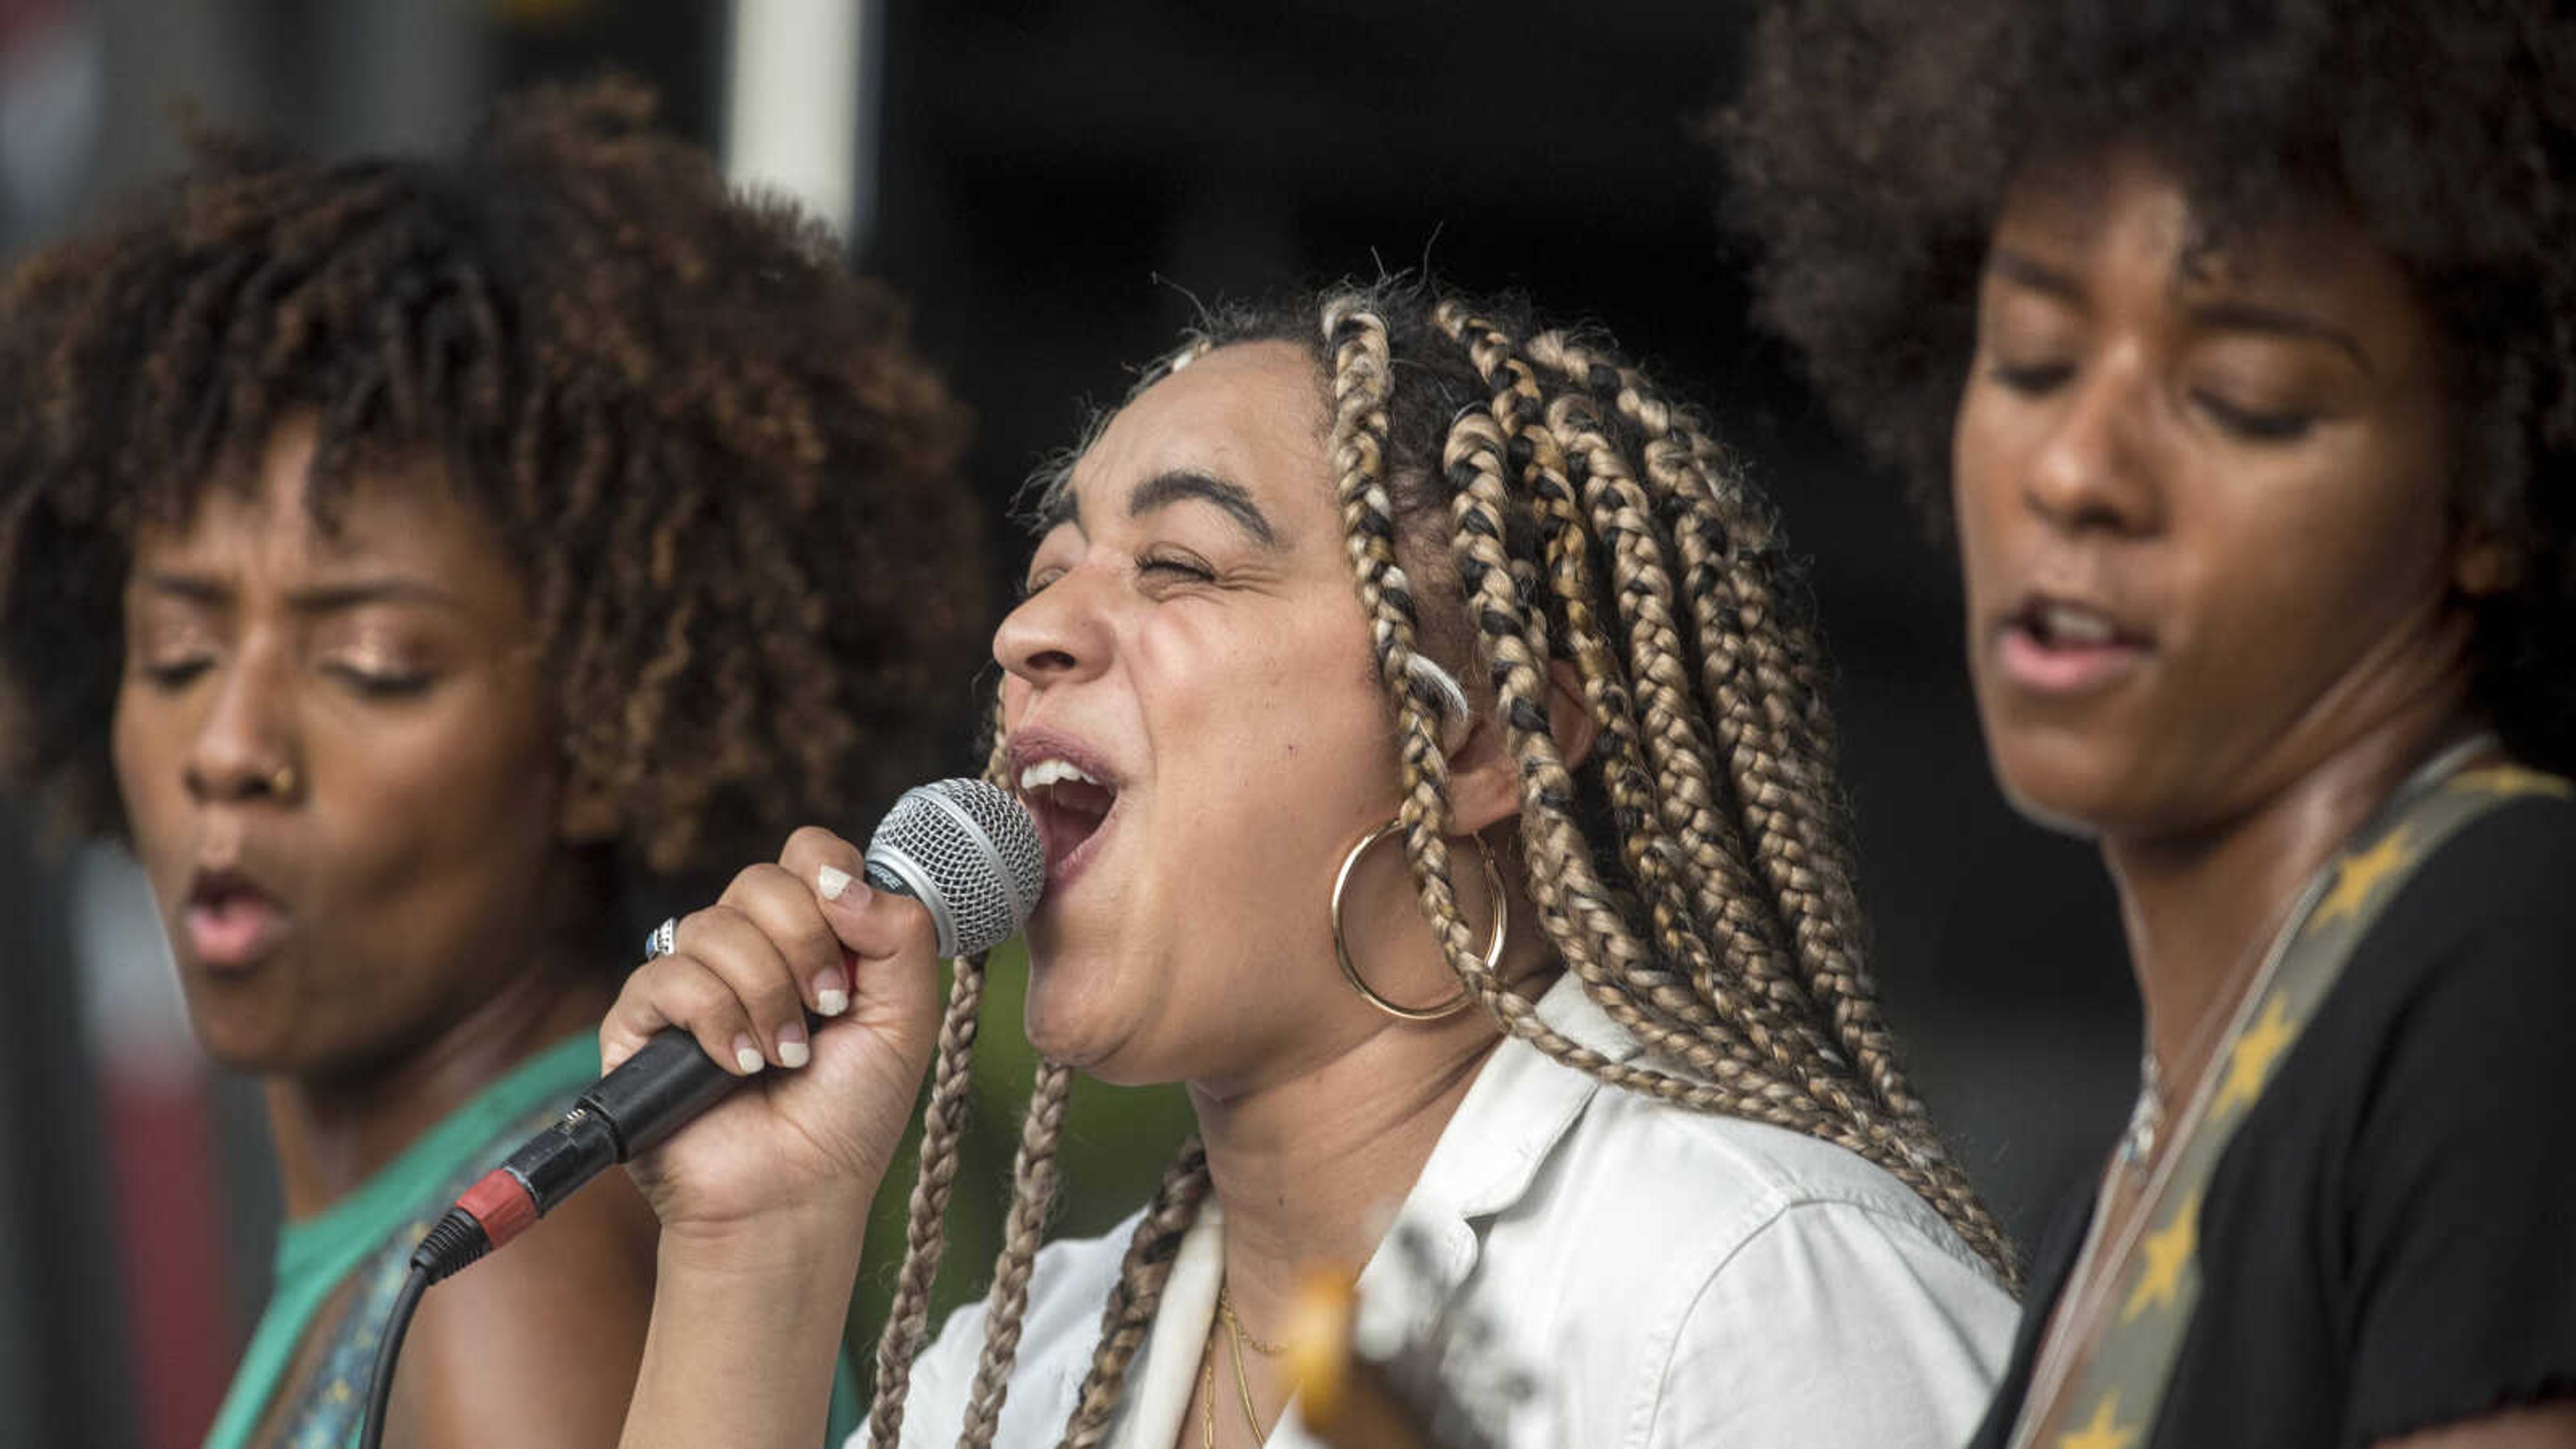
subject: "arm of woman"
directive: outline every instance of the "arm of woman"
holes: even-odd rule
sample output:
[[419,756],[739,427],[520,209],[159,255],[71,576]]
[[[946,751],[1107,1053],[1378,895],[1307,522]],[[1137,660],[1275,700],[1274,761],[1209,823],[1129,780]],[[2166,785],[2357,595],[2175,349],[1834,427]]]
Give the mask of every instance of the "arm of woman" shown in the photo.
[[624,1446],[769,1445],[808,1449],[824,1444],[831,1380],[859,1260],[860,1220],[820,1218],[793,1228],[781,1222],[731,1241],[666,1235],[634,1397],[625,1412]]
[[2549,1405],[2505,1411],[2403,1438],[2380,1441],[2381,1449],[2576,1449],[2576,1401],[2563,1400]]
[[653,1306],[622,1443],[630,1449],[707,1444],[812,1449],[823,1440],[834,1357],[856,1273],[867,1205],[887,1169],[927,1067],[935,1029],[935,930],[918,903],[869,890],[856,846],[811,828],[791,838],[777,865],[747,869],[715,905],[680,922],[674,951],[638,969],[601,1026],[602,1059],[611,1069],[667,1025],[685,1027],[714,1059],[750,1080],[629,1169],[662,1224]]

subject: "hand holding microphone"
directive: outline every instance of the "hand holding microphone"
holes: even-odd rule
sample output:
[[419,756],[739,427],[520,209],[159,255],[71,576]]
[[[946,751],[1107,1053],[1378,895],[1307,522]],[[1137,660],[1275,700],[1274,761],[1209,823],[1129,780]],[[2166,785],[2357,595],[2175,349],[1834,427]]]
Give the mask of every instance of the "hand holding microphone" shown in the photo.
[[[502,1243],[608,1165],[627,1161],[667,1232],[739,1225],[806,1208],[845,1214],[871,1194],[904,1128],[931,1050],[936,1017],[934,958],[985,951],[1017,931],[1043,885],[1043,854],[1032,820],[1010,794],[981,781],[949,780],[907,791],[876,832],[865,855],[832,832],[810,827],[792,836],[777,863],[746,868],[716,904],[677,923],[665,952],[633,974],[600,1028],[604,1078],[568,1113],[473,1188],[415,1256],[435,1281]],[[665,1148],[665,1139],[703,1112],[723,1124]]]
[[[422,1292],[509,1239],[605,1168],[624,1161],[662,1222],[665,1254],[689,1239],[795,1257],[804,1242],[850,1241],[899,1141],[932,1050],[937,1018],[935,957],[981,953],[1015,933],[1035,904],[1045,870],[1035,824],[1013,796],[979,780],[946,780],[906,792],[861,852],[831,832],[809,827],[790,838],[777,863],[745,869],[716,904],[677,923],[665,951],[634,973],[600,1027],[604,1076],[568,1113],[471,1188],[421,1242],[380,1341],[360,1444],[379,1442],[393,1365]],[[678,1132],[701,1114],[715,1120],[698,1132]]]
[[908,1121],[933,1045],[937,1016],[935,959],[985,951],[1018,931],[1043,885],[1043,853],[1028,815],[1008,793],[978,781],[951,780],[909,791],[882,822],[865,853],[831,832],[809,827],[789,839],[777,863],[745,869],[716,904],[679,922],[671,951],[635,972],[601,1026],[604,1081],[594,1094],[616,1111],[620,1071],[686,1070],[687,1079],[651,1091],[667,1097],[716,1096],[707,1128],[657,1148],[687,1115],[624,1124],[633,1175],[669,1231],[710,1230],[810,1208],[846,1225],[864,1209]]
[[634,972],[601,1024],[603,1087],[631,1060],[649,1070],[657,1056],[689,1064],[682,1097],[715,1094],[703,1131],[675,1133],[676,1124],[629,1150],[630,1173],[669,1232],[743,1224],[808,1208],[849,1221],[882,1174],[906,1123],[932,1050],[937,1025],[935,927],[926,908],[867,881],[853,843],[810,826],[791,837],[776,863],[743,870],[716,903],[679,921],[672,950]]

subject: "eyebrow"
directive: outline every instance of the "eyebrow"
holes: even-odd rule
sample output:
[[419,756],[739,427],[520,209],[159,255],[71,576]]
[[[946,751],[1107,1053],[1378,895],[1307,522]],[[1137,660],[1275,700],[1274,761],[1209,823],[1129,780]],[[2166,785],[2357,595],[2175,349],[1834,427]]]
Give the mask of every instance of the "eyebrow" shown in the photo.
[[2025,255],[1999,245],[1990,249],[1987,264],[1988,272],[2024,287],[2073,302],[2082,301],[2081,289],[2073,277]]
[[2215,301],[2190,307],[2187,314],[2196,328],[2207,330],[2263,332],[2302,338],[2328,344],[2347,354],[2367,377],[2376,374],[2371,362],[2352,335],[2304,313],[2239,301]]
[[1128,496],[1129,517],[1139,517],[1183,501],[1203,501],[1218,507],[1234,520],[1243,531],[1265,549],[1279,549],[1278,533],[1246,488],[1192,469],[1164,471],[1138,483]]
[[[2239,300],[2217,300],[2188,305],[2184,315],[2196,330],[2268,333],[2322,342],[2343,352],[2367,375],[2376,375],[2369,357],[2352,335],[2306,313]],[[2079,305],[2086,299],[2075,278],[2023,254],[1998,246],[1989,253],[1988,271],[2021,286]]]
[[[424,581],[399,578],[360,579],[294,591],[288,595],[288,607],[298,613],[321,614],[336,613],[378,603],[407,603],[449,610],[462,610],[463,602],[450,592]],[[140,583],[151,592],[212,608],[232,602],[236,591],[228,584],[205,576],[151,571],[141,576]]]

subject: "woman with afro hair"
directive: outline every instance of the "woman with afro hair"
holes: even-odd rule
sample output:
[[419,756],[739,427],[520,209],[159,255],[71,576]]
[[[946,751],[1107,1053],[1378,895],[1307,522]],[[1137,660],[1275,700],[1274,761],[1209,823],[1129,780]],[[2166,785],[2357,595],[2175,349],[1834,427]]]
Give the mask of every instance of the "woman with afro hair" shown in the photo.
[[[209,1443],[341,1446],[352,1433],[378,1334],[413,1243],[457,1192],[597,1077],[595,1027],[632,955],[619,904],[671,889],[814,812],[845,818],[925,766],[949,714],[945,680],[983,609],[971,506],[953,473],[961,416],[906,343],[898,311],[790,210],[735,199],[705,154],[648,129],[645,97],[616,85],[539,93],[504,108],[453,158],[312,162],[236,141],[200,141],[193,166],[118,223],[25,260],[0,303],[0,698],[11,779],[50,798],[71,827],[122,837],[140,858],[163,916],[196,1035],[216,1060],[262,1079],[286,1211],[272,1296]],[[388,1444],[600,1444],[616,1437],[642,1348],[657,1246],[654,1216],[623,1177],[567,1203],[521,1247],[451,1284],[422,1307],[392,1393]]]
[[1745,94],[1720,126],[1738,182],[1736,218],[1761,245],[1761,304],[1829,397],[1957,530],[1972,680],[1995,773],[2024,814],[2096,841],[2117,887],[2147,1028],[2141,1093],[2129,1130],[2038,1251],[2016,1353],[1980,1446],[2576,1445],[2576,1105],[2561,1068],[2576,1001],[2576,594],[2576,23],[2544,2],[1976,3],[1846,0],[1788,5],[1764,21]]

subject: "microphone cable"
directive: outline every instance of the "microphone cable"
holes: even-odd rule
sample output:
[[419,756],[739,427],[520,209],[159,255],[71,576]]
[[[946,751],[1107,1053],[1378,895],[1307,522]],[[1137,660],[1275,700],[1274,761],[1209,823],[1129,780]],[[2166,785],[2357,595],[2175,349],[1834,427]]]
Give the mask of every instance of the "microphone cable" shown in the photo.
[[429,1287],[485,1255],[492,1243],[481,1224],[461,1207],[451,1208],[423,1239],[411,1255],[409,1271],[384,1324],[372,1368],[369,1393],[358,1442],[359,1449],[380,1449],[396,1361],[421,1298]]
[[385,1323],[372,1370],[371,1386],[359,1440],[360,1449],[380,1449],[392,1381],[394,1365],[415,1310],[432,1279],[415,1264],[405,1281]]

